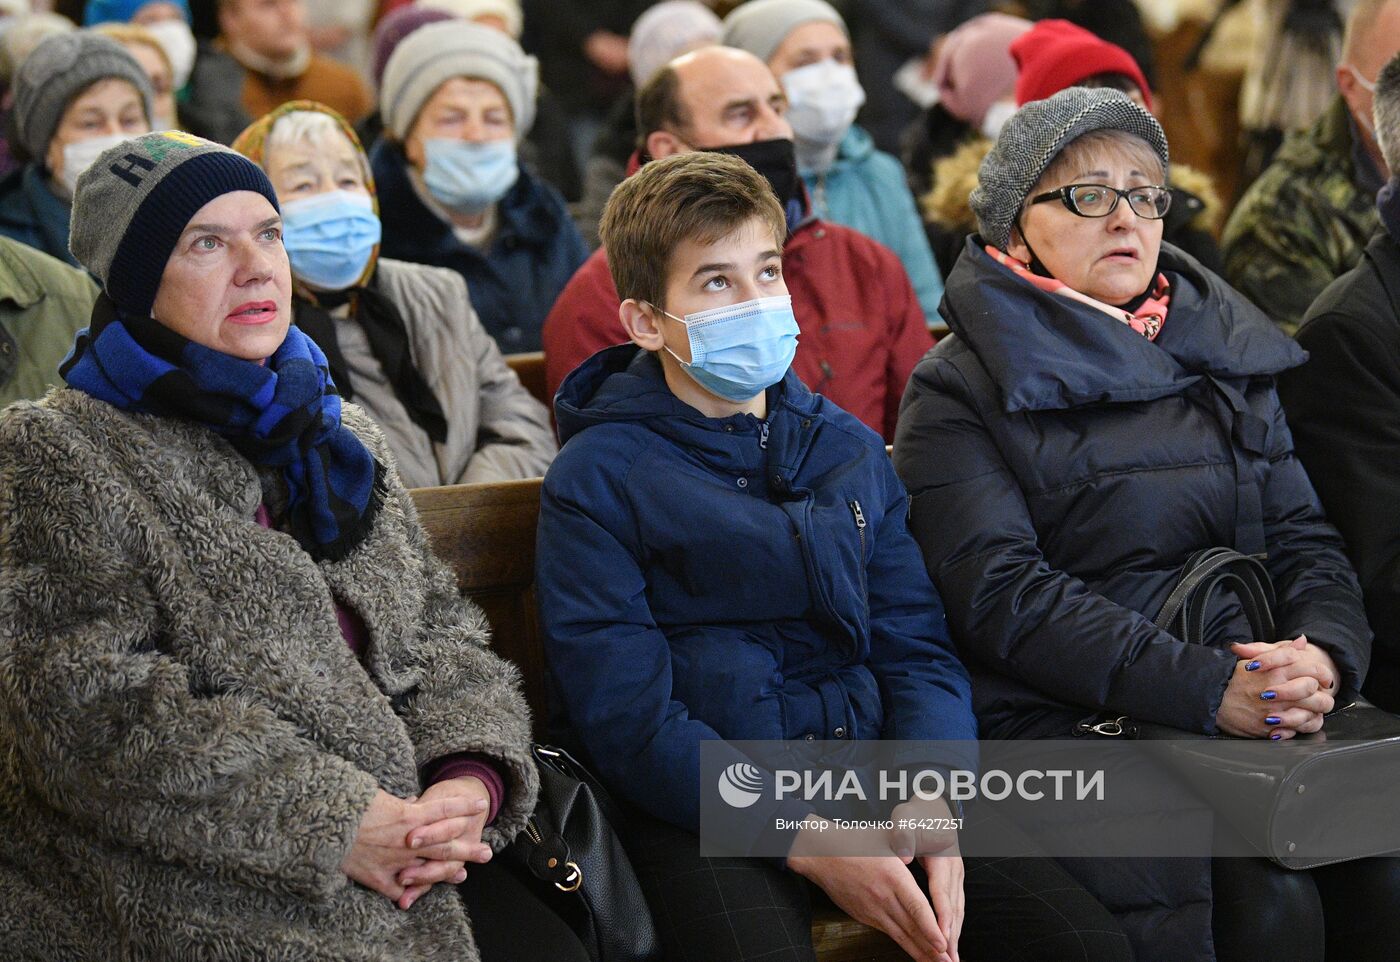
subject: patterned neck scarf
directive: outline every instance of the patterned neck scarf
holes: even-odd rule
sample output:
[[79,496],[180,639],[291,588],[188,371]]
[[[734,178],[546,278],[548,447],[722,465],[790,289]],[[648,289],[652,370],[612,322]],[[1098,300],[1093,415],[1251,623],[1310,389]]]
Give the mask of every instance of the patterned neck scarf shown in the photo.
[[1166,320],[1170,299],[1170,285],[1165,275],[1159,273],[1151,290],[1134,312],[1107,304],[1073,289],[1055,278],[1035,274],[1026,263],[988,244],[984,249],[995,260],[1040,290],[1080,302],[1101,312],[1128,326],[1149,340],[1155,340]]
[[311,339],[292,325],[282,345],[263,363],[240,359],[192,342],[152,319],[123,317],[105,293],[98,298],[89,328],[79,332],[74,348],[59,369],[68,385],[122,410],[192,421],[218,433],[255,466],[279,469],[287,485],[290,533],[317,560],[340,561],[366,537],[384,497],[384,469],[352,431],[342,425],[340,398],[328,374],[326,359]]

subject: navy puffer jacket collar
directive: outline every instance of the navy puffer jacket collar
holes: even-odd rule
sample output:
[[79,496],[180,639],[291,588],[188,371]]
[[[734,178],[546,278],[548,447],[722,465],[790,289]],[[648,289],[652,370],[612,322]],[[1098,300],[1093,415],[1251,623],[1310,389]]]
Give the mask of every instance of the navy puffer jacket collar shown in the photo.
[[[759,419],[743,413],[722,419],[708,418],[675,396],[667,385],[659,361],[631,344],[603,350],[575,370],[562,384],[555,402],[560,444],[591,425],[612,422],[646,421],[647,427],[683,447],[718,473],[751,470],[754,464],[753,434]],[[767,389],[768,428],[779,433],[767,440],[770,468],[790,480],[815,432],[800,429],[799,422],[771,415],[780,406],[804,418],[819,416],[825,403],[811,393],[790,368],[783,380]]]
[[1303,363],[1308,355],[1274,326],[1262,312],[1184,252],[1164,242],[1157,267],[1170,281],[1171,302],[1167,319],[1156,341],[1150,341],[1124,325],[1105,322],[1105,315],[1084,304],[1038,289],[995,262],[985,251],[981,238],[974,234],[950,277],[940,311],[952,331],[972,349],[998,386],[1006,413],[1063,409],[1092,403],[1146,401],[1177,394],[1206,374],[1221,378],[1272,376]]

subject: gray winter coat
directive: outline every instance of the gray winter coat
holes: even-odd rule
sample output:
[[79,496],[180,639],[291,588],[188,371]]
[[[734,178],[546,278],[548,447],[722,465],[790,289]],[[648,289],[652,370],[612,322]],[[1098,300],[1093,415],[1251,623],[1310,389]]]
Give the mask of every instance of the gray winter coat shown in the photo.
[[[276,518],[286,495],[210,430],[186,422],[128,414],[68,388],[37,402],[18,402],[0,415],[0,906],[0,956],[7,960],[290,960],[475,962],[477,955],[462,902],[451,886],[437,885],[407,912],[345,877],[340,867],[377,787],[401,797],[420,792],[419,766],[451,752],[479,752],[500,761],[508,784],[504,805],[483,839],[497,851],[520,830],[536,799],[537,779],[528,756],[529,720],[515,669],[490,651],[483,612],[459,598],[450,570],[432,556],[411,501],[392,470],[386,500],[365,542],[341,562],[318,564],[290,537],[253,521],[265,496]],[[359,613],[370,635],[363,668],[338,630],[333,595]],[[363,411],[346,404],[343,421],[383,460],[384,440]]]
[[448,430],[445,443],[437,444],[410,417],[371,351],[363,327],[349,318],[335,319],[337,341],[348,366],[354,398],[383,429],[405,484],[410,488],[541,477],[558,449],[547,409],[522,386],[472,308],[465,282],[456,271],[381,258],[376,275],[378,290],[399,309],[406,328],[413,362],[441,403]]

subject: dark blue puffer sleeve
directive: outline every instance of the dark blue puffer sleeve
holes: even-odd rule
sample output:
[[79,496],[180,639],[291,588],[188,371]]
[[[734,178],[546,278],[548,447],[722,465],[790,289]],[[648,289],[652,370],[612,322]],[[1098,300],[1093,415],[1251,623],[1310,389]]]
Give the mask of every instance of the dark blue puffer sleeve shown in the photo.
[[[649,609],[634,522],[626,496],[626,453],[607,446],[582,457],[580,447],[565,448],[545,479],[537,539],[536,590],[548,665],[570,726],[580,738],[603,783],[650,815],[695,833],[699,831],[700,751],[702,741],[721,738],[712,727],[691,716],[687,706],[673,697],[671,652]],[[735,840],[741,847],[771,829],[777,818],[801,819],[811,807],[794,801],[774,802],[766,798],[743,812],[748,838]],[[748,760],[735,752],[735,762]]]

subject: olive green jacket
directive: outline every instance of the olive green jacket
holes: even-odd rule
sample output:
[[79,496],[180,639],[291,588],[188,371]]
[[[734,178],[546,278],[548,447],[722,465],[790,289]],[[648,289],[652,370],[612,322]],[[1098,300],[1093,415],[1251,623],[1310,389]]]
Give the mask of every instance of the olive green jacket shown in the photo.
[[1380,224],[1374,197],[1381,183],[1368,158],[1360,160],[1346,105],[1339,95],[1314,126],[1287,139],[1271,164],[1247,190],[1226,225],[1222,239],[1226,279],[1290,334],[1294,333],[1310,305],[1330,282],[1359,264],[1367,243]]
[[18,399],[34,399],[43,395],[50,386],[59,383],[57,368],[73,344],[76,332],[87,325],[98,288],[87,274],[42,252],[5,237],[0,237],[0,408]]

